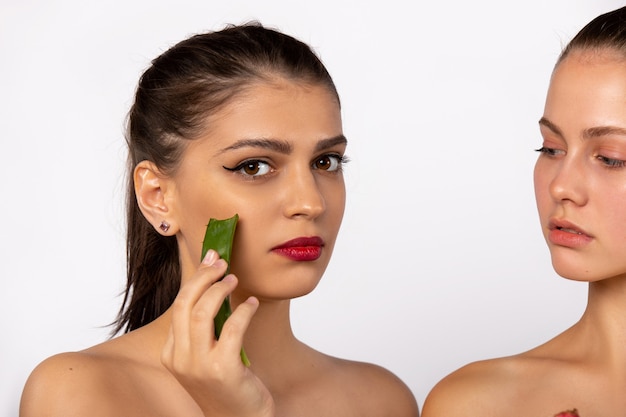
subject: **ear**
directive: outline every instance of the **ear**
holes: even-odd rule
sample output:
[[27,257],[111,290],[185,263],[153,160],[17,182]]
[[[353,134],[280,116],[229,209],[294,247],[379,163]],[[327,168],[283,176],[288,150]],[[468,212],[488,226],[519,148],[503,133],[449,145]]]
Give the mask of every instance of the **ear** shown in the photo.
[[133,172],[134,187],[138,205],[143,215],[159,234],[170,236],[176,234],[178,228],[174,221],[171,208],[168,204],[168,191],[173,185],[170,179],[163,175],[153,162],[145,160],[138,163]]

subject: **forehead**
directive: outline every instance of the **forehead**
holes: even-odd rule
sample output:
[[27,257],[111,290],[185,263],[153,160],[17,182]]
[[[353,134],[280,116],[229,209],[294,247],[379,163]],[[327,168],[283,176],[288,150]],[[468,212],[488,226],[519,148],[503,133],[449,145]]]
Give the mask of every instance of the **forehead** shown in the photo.
[[[551,82],[551,87],[575,80],[579,81],[579,84],[570,86],[573,91],[581,83],[599,86],[602,84],[593,82],[607,80],[613,83],[615,81],[623,78],[623,74],[626,73],[626,58],[620,52],[613,49],[605,48],[590,49],[574,50],[565,58],[557,64],[552,75]],[[621,83],[615,86],[621,86]]]
[[254,84],[243,91],[210,119],[210,130],[234,129],[242,133],[248,130],[256,132],[268,131],[297,130],[298,125],[303,129],[322,129],[331,125],[341,125],[339,105],[333,94],[325,86],[304,84],[287,81],[277,81],[270,83]]
[[321,140],[343,135],[340,107],[335,95],[326,86],[281,80],[251,85],[241,92],[222,108],[207,119],[204,131],[197,139],[189,142],[185,153],[201,148],[214,154],[238,141],[249,139],[267,139],[278,140],[295,144],[314,144]]
[[604,53],[596,51],[576,51],[560,62],[553,72],[546,101],[545,115],[551,119],[555,119],[557,114],[575,114],[586,120],[591,120],[602,124],[619,121],[623,123],[626,116],[626,61],[613,53]]

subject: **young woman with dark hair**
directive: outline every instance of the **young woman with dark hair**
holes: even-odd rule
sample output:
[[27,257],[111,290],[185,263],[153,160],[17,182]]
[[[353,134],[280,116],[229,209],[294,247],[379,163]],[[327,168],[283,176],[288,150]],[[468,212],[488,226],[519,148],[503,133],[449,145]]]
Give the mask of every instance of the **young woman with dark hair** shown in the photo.
[[[127,228],[128,285],[115,330],[125,334],[83,351],[61,354],[46,360],[34,370],[25,387],[20,408],[20,416],[142,416],[342,416],[418,416],[417,405],[412,393],[396,376],[379,366],[330,357],[313,349],[295,338],[290,325],[290,300],[314,290],[328,265],[344,212],[345,190],[342,169],[347,141],[343,133],[339,97],[328,71],[307,45],[285,34],[252,23],[188,38],[156,58],[140,79],[128,121],[128,194]],[[224,219],[239,215],[229,273],[223,280],[227,264],[211,249],[201,261],[203,236],[210,218]],[[217,340],[214,334],[214,317],[228,295],[234,310]],[[252,364],[247,368],[239,357],[242,345]]]

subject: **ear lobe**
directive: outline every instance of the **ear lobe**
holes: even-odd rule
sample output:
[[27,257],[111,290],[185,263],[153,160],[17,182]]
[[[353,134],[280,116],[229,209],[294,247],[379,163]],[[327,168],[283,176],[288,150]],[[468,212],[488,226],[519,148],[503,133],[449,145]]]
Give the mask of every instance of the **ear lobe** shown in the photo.
[[[172,224],[171,213],[167,203],[166,193],[169,183],[168,178],[160,173],[160,171],[153,162],[143,160],[135,168],[133,173],[134,187],[138,205],[141,211],[144,216],[160,234],[167,235],[171,235],[175,234],[176,228]],[[169,225],[166,229],[162,226],[164,222]]]

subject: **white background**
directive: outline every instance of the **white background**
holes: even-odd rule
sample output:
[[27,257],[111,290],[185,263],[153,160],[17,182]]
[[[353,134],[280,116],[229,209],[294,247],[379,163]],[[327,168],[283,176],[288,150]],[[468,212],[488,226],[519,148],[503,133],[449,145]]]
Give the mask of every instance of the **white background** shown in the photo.
[[413,391],[421,404],[429,389],[443,376],[470,361],[520,352],[547,340],[577,320],[584,307],[587,285],[569,282],[554,275],[537,221],[532,188],[532,169],[540,141],[537,127],[552,66],[562,46],[593,16],[623,5],[618,0],[431,1],[418,4],[397,0],[377,2],[326,0],[299,3],[291,0],[245,1],[87,1],[0,0],[0,415],[16,415],[20,394],[27,375],[38,362],[59,351],[79,350],[104,340],[121,301],[118,295],[124,285],[123,167],[125,158],[123,123],[139,75],[153,57],[190,34],[255,19],[298,37],[315,48],[334,77],[342,99],[344,123],[352,161],[347,167],[348,206],[334,257],[322,283],[313,294],[293,302],[294,329],[302,340],[329,354],[378,363],[398,374]]

